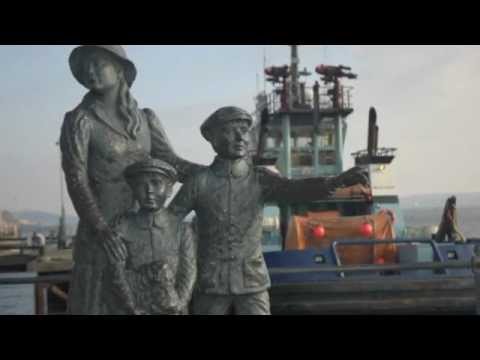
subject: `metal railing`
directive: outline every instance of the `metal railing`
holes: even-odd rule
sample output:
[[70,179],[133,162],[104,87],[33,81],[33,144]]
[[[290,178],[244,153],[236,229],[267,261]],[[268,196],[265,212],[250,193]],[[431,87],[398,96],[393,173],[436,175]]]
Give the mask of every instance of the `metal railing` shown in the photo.
[[[49,275],[18,277],[6,277],[0,278],[0,285],[34,285],[35,287],[34,291],[35,313],[41,315],[45,315],[49,314],[48,298],[49,292],[66,303],[68,299],[68,296],[58,285],[62,283],[66,283],[70,282],[70,274],[65,274],[63,275]],[[28,238],[9,238],[0,240],[0,251],[7,252],[13,251],[17,254],[38,257],[44,256],[46,253],[46,248],[47,244],[43,245],[29,244]],[[25,254],[26,251],[33,251],[34,253],[29,252]]]
[[[266,97],[267,101],[266,102],[269,113],[279,112],[283,110],[285,111],[288,106],[288,100],[285,98],[285,104],[282,104],[282,100],[281,90],[277,89],[267,93]],[[342,86],[341,89],[339,101],[339,109],[343,110],[352,108],[352,93],[353,87],[349,86]],[[328,109],[333,108],[334,105],[330,95],[328,95],[329,88],[324,86],[320,86],[319,91],[319,95],[320,109]],[[313,102],[313,87],[305,87],[306,94],[311,94],[311,96],[305,96],[304,101],[297,106],[293,105],[293,109],[288,110],[303,110],[308,109],[313,110],[314,105]]]
[[[480,314],[480,258],[473,256],[471,261],[455,260],[436,262],[427,262],[407,264],[365,265],[351,265],[325,266],[314,268],[269,268],[270,275],[277,275],[315,273],[352,273],[356,272],[369,273],[374,273],[390,271],[425,270],[467,269],[471,269],[474,277],[475,288],[476,314]],[[31,284],[36,285],[35,294],[35,301],[36,313],[39,315],[45,315],[49,314],[48,303],[48,291],[50,290],[53,294],[67,302],[69,296],[57,286],[59,283],[71,282],[71,274],[64,274],[62,275],[49,275],[19,278],[0,278],[0,285],[16,285]]]
[[13,285],[35,285],[34,293],[35,313],[38,315],[47,315],[51,314],[48,301],[48,293],[49,291],[58,298],[62,300],[66,304],[68,301],[68,294],[61,289],[58,285],[64,283],[70,283],[71,279],[71,274],[63,274],[61,275],[49,275],[30,277],[16,277],[18,278],[10,277],[0,278],[0,286]]
[[269,271],[271,275],[279,275],[311,273],[332,273],[359,272],[374,273],[390,271],[425,270],[467,269],[471,269],[475,276],[480,268],[480,261],[473,257],[471,261],[456,260],[452,260],[441,262],[424,262],[408,264],[396,264],[374,265],[350,265],[328,266],[324,266],[313,268],[291,268],[287,269],[281,268],[270,268]]
[[432,240],[422,240],[418,239],[398,240],[395,241],[391,240],[367,240],[364,239],[360,240],[349,240],[335,241],[331,244],[332,252],[334,256],[337,266],[342,266],[341,261],[337,249],[338,246],[365,246],[388,245],[396,245],[394,246],[405,244],[427,244],[431,246],[435,257],[438,261],[443,262],[443,258],[436,242]]
[[43,256],[45,253],[45,246],[37,245],[30,245],[26,242],[10,241],[4,241],[0,242],[0,251],[18,251],[22,256],[26,250],[36,251],[37,252],[39,256]]
[[63,274],[61,275],[47,275],[31,277],[10,277],[0,278],[0,285],[22,285],[29,284],[27,285],[44,284],[57,284],[71,281],[71,274]]
[[[341,276],[343,273],[364,272],[368,273],[373,272],[377,273],[391,271],[430,270],[471,269],[474,276],[480,276],[480,257],[473,255],[470,261],[460,260],[444,260],[436,242],[432,240],[418,240],[420,239],[398,240],[394,241],[390,240],[368,240],[362,239],[360,240],[350,240],[334,241],[331,245],[331,247],[335,262],[335,266],[321,266],[313,268],[296,268],[292,269],[276,268],[269,268],[270,274],[287,274],[310,273],[337,273]],[[337,250],[337,246],[350,246],[401,245],[407,244],[427,244],[431,246],[433,251],[434,257],[438,261],[401,264],[382,264],[342,265],[339,254]]]

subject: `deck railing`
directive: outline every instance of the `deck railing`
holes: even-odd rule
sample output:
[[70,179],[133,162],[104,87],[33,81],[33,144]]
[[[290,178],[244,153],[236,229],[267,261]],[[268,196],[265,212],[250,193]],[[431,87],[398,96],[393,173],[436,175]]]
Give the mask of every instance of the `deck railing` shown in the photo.
[[[476,314],[480,316],[480,258],[474,256],[470,261],[460,260],[452,260],[436,262],[424,262],[408,264],[356,265],[322,266],[314,268],[269,268],[270,275],[280,275],[308,273],[336,273],[340,274],[347,273],[375,273],[397,271],[430,270],[434,271],[452,269],[471,269],[475,284]],[[0,278],[0,286],[5,285],[19,285],[30,284],[35,285],[35,302],[36,314],[41,315],[45,315],[49,314],[48,303],[48,290],[66,302],[69,296],[57,286],[62,283],[69,283],[71,280],[71,274],[61,274],[59,275],[45,275],[15,278],[11,277]]]
[[[273,113],[287,110],[288,106],[288,99],[283,96],[280,90],[274,90],[266,95],[266,102],[269,113]],[[353,87],[349,86],[342,86],[339,98],[339,110],[350,109],[353,107],[352,101],[352,93]],[[311,94],[304,97],[303,102],[293,106],[293,108],[288,110],[303,110],[308,109],[313,110],[314,105],[313,100],[313,87],[305,87],[306,94]],[[324,86],[319,87],[319,95],[320,109],[329,109],[334,106],[332,99],[328,92],[331,89]]]

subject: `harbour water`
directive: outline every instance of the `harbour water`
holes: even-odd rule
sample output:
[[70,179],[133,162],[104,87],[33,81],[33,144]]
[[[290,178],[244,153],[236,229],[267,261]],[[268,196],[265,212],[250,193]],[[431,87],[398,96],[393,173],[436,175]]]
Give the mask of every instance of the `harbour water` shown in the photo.
[[[34,285],[0,285],[0,315],[33,315],[35,311],[34,296]],[[32,273],[0,273],[0,278],[7,278],[35,276],[36,275]]]

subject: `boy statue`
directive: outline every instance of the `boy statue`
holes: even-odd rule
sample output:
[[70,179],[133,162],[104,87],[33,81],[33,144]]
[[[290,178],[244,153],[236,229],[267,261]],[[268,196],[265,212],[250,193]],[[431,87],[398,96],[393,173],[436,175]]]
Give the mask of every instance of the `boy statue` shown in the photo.
[[196,211],[199,236],[197,249],[198,277],[195,294],[193,298],[193,313],[198,314],[229,314],[270,315],[270,304],[268,290],[271,284],[261,247],[263,210],[265,202],[300,202],[326,198],[332,195],[337,188],[360,184],[367,185],[369,180],[360,168],[354,168],[337,177],[290,180],[275,174],[264,168],[254,166],[248,152],[249,132],[253,122],[251,116],[244,110],[234,107],[226,107],[220,109],[208,118],[201,127],[202,136],[212,144],[213,148],[218,155],[211,166],[190,177],[172,202],[169,207],[176,215],[182,218],[193,210]]
[[148,159],[129,166],[125,172],[125,177],[131,188],[135,199],[139,205],[139,211],[129,212],[115,219],[112,225],[117,238],[124,243],[127,249],[127,257],[125,261],[112,253],[108,253],[110,265],[106,274],[107,313],[113,314],[160,315],[168,314],[177,315],[186,314],[196,276],[196,262],[193,231],[176,216],[163,206],[171,195],[177,176],[175,169],[164,161],[153,159]]

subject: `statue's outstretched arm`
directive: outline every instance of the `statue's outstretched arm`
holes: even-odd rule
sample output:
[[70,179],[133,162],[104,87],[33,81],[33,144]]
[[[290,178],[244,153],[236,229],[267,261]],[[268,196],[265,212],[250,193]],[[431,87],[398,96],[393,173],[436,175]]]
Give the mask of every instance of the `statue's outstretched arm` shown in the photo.
[[151,109],[143,109],[150,126],[152,142],[152,157],[166,161],[175,167],[179,175],[179,181],[183,183],[186,179],[204,168],[204,166],[187,161],[177,155],[174,150],[159,119]]
[[364,170],[360,168],[353,168],[335,177],[321,177],[292,180],[276,174],[262,167],[258,172],[266,201],[287,202],[301,202],[326,199],[333,195],[338,188],[353,186],[358,184],[368,186],[368,178]]

